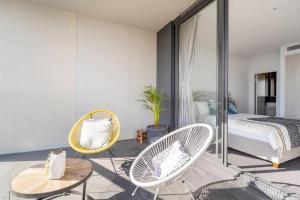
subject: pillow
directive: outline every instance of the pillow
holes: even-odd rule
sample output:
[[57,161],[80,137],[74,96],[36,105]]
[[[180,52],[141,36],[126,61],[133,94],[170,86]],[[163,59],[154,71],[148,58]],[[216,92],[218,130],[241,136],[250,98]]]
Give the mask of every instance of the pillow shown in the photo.
[[81,133],[80,138],[79,144],[83,147],[87,148],[88,149],[98,149],[100,148],[108,145],[111,138],[112,130],[112,120],[110,119],[99,119],[101,120],[93,119],[88,119],[90,120],[85,120],[82,125]]
[[210,111],[209,113],[209,109],[208,102],[203,101],[197,102],[199,101],[195,102],[195,110],[198,112],[196,112],[198,116],[209,115]]
[[59,179],[63,177],[65,173],[66,157],[66,152],[64,151],[53,151],[55,152],[51,152],[46,163],[46,168],[48,175],[48,179],[52,180]]
[[190,160],[190,156],[185,149],[181,144],[180,141],[177,140],[166,149],[153,158],[152,159],[152,163],[154,167],[155,171],[155,175],[160,178],[162,178],[166,177],[171,174],[177,170]]
[[234,101],[230,100],[229,102],[228,109],[229,114],[238,114],[236,103]]
[[217,111],[216,102],[215,100],[209,100],[208,102],[209,110],[209,114],[212,115],[216,115],[216,109]]

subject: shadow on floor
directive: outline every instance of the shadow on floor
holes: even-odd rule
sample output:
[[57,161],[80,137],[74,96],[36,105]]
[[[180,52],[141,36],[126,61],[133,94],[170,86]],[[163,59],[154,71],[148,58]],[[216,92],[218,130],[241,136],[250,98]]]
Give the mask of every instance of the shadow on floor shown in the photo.
[[[124,140],[116,143],[111,149],[112,152],[116,158],[132,157],[136,157],[147,145],[148,144],[139,144],[137,143],[133,140]],[[6,162],[27,161],[37,161],[46,160],[48,156],[48,155],[51,150],[44,150],[40,151],[36,151],[23,153],[8,154],[4,155],[0,155],[0,162]],[[89,158],[107,158],[108,156],[107,152],[103,152],[98,154],[92,155],[88,155]],[[67,155],[67,157],[74,157],[76,153],[70,148],[60,148],[66,151]]]
[[[150,192],[141,188],[140,187],[133,198],[131,194],[135,188],[135,185],[134,185],[128,180],[121,176],[117,175],[111,171],[95,162],[93,160],[89,159],[93,164],[94,170],[96,172],[102,176],[103,177],[109,180],[123,190],[123,192],[120,192],[113,196],[107,199],[112,200],[122,200],[127,199],[138,200],[145,199],[145,200],[149,199],[153,199],[154,195]],[[93,198],[96,200],[101,200],[98,198]],[[89,195],[93,195],[92,193]]]

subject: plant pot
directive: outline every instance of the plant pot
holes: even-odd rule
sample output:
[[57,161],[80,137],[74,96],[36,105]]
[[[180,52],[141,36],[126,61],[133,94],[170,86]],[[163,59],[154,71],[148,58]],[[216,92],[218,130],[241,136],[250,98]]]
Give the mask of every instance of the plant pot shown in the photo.
[[151,125],[147,126],[147,142],[150,144],[154,142],[168,133],[168,127],[163,125],[156,126],[154,125]]

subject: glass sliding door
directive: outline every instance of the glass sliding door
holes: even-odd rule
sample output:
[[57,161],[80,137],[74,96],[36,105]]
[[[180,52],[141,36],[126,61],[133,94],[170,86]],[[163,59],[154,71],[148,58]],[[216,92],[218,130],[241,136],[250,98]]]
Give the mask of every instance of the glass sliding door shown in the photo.
[[222,13],[219,5],[219,1],[213,0],[204,5],[196,12],[177,26],[177,66],[178,70],[177,83],[178,96],[177,103],[177,126],[180,127],[195,123],[206,123],[214,127],[215,132],[215,136],[211,145],[207,151],[217,157],[222,161],[226,158],[224,149],[227,148],[225,141],[224,124],[226,124],[226,115],[224,107],[225,103],[224,93],[226,95],[226,87],[224,87],[226,70],[224,70],[224,62],[222,59],[225,55],[221,45],[224,40],[223,35],[218,34],[220,24],[218,18]]

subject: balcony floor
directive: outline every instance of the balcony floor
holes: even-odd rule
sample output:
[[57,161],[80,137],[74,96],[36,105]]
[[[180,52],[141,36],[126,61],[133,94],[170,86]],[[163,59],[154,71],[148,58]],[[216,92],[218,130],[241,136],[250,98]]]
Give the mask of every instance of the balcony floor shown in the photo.
[[[88,159],[94,164],[94,171],[87,184],[87,193],[95,199],[99,200],[104,199],[110,199],[115,200],[120,199],[124,200],[131,199],[153,199],[154,188],[144,189],[139,189],[135,197],[131,197],[131,193],[135,186],[130,182],[129,178],[120,167],[122,163],[126,160],[134,158],[146,145],[140,145],[131,140],[117,142],[112,151],[116,157],[114,160],[120,175],[115,175],[111,164],[105,152],[96,156],[93,156]],[[193,167],[188,170],[184,177],[189,184],[191,191],[195,192],[196,197],[200,195],[197,194],[203,186],[213,183],[233,180],[234,174],[229,168],[226,168],[216,162],[211,156],[206,153],[197,161]],[[11,179],[20,172],[28,167],[39,163],[43,163],[46,158],[49,151],[36,151],[38,152],[21,153],[17,154],[5,155],[0,156],[0,199],[8,199],[9,187]],[[243,186],[239,187],[234,184],[234,190],[223,188],[214,189],[215,192],[208,196],[208,199],[244,199],[243,196],[247,199],[269,199],[262,194],[256,191],[250,190]],[[190,199],[182,186],[182,182],[178,182],[162,188],[159,194],[159,199],[181,200]],[[70,199],[75,200],[80,198],[73,195],[56,198],[59,199]],[[68,156],[73,156],[74,154],[70,149],[66,149]],[[11,200],[18,199],[17,197],[11,196]],[[81,191],[80,185],[77,190]]]

